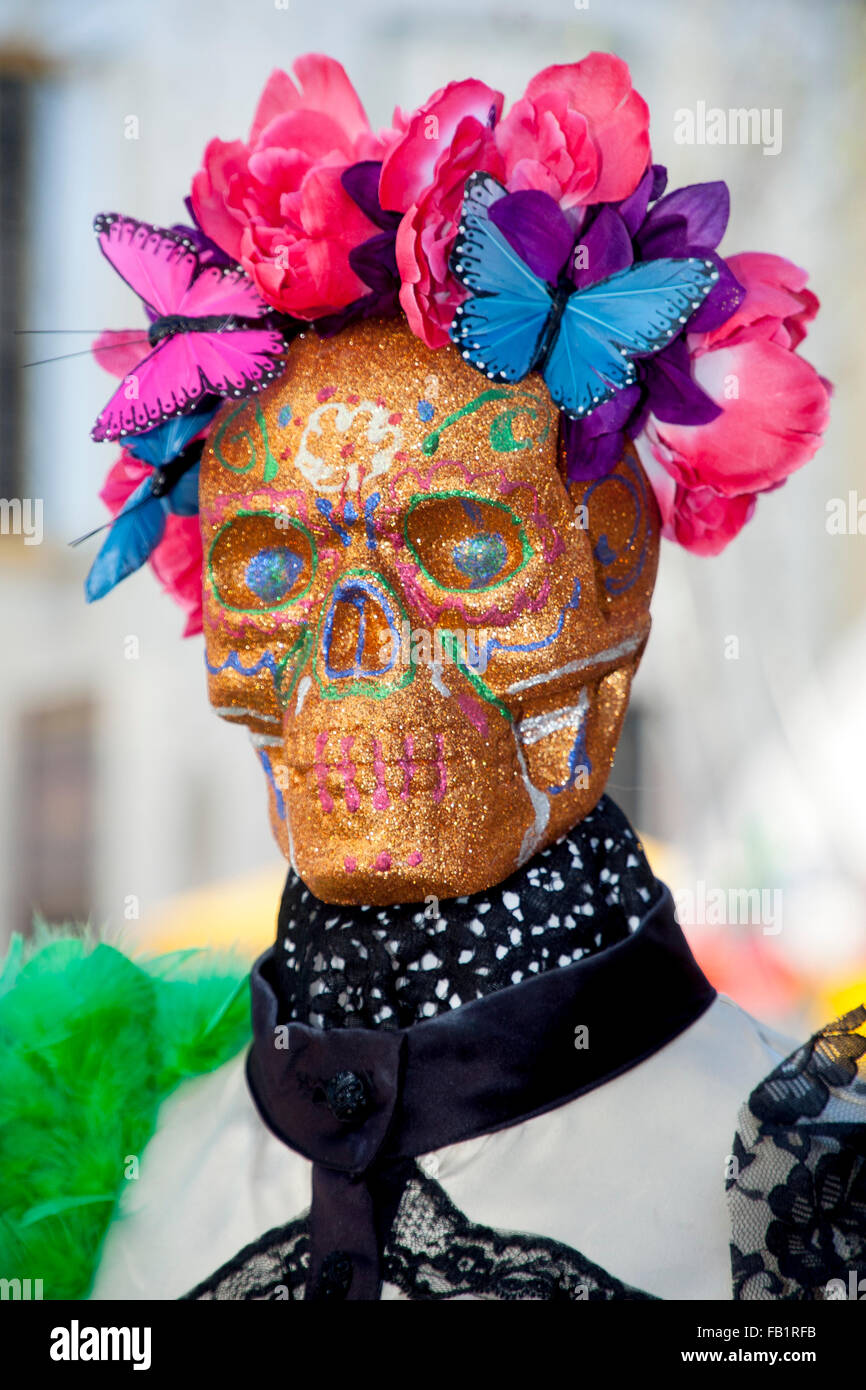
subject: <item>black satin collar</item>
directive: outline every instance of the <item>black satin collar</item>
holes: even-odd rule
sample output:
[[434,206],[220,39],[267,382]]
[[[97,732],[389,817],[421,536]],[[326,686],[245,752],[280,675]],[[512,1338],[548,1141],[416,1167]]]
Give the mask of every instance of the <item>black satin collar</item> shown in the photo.
[[318,1029],[287,1018],[286,1005],[281,1002],[273,947],[256,962],[251,975],[254,1041],[247,1059],[248,1083],[262,1118],[275,1135],[314,1164],[310,1270],[307,1298],[376,1299],[379,1290],[381,1241],[415,1156],[529,1119],[588,1092],[650,1056],[692,1024],[712,1003],[716,993],[697,965],[675,917],[672,897],[665,887],[633,934],[609,948],[401,1030],[360,1028]]

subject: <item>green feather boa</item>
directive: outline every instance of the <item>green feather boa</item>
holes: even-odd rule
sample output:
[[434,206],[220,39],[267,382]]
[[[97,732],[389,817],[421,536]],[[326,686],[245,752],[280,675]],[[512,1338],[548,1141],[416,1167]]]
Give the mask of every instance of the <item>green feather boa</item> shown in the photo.
[[0,974],[0,1278],[42,1279],[45,1299],[85,1299],[96,1269],[100,1247],[125,1184],[155,1129],[159,1104],[184,1080],[213,1070],[234,1056],[250,1039],[248,966],[239,959],[205,950],[183,951],[133,963],[121,950],[62,928],[41,930],[32,946],[15,936]]

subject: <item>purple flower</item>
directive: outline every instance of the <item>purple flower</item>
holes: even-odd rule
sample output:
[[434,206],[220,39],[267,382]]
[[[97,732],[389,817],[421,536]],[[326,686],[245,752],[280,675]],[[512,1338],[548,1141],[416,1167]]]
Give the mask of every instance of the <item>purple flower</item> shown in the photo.
[[489,218],[535,274],[552,284],[557,283],[573,247],[575,234],[571,223],[554,198],[543,191],[531,189],[506,194],[492,204],[489,211]]
[[668,424],[701,425],[716,419],[722,410],[694,380],[685,333],[711,331],[725,322],[738,307],[746,293],[715,250],[726,229],[729,213],[729,194],[723,182],[693,185],[663,196],[667,177],[663,166],[649,165],[634,192],[623,201],[563,211],[553,196],[536,189],[506,194],[491,205],[489,217],[529,267],[561,293],[584,289],[642,260],[696,256],[713,259],[720,273],[719,281],[687,324],[664,350],[636,359],[637,383],[620,391],[587,416],[575,421],[563,414],[561,425],[569,479],[594,479],[612,472],[621,458],[627,439],[640,433],[649,414]]
[[637,359],[638,383],[619,393],[580,421],[562,420],[568,480],[598,478],[615,469],[628,439],[639,434],[649,414],[668,424],[705,425],[721,415],[721,408],[702,390],[693,377],[685,333],[710,331],[722,325],[736,310],[746,293],[716,250],[729,220],[729,194],[723,182],[692,185],[662,197],[667,173],[661,166],[649,167],[634,193],[621,203],[601,206],[586,223],[575,255],[574,284],[581,289],[638,260],[699,255],[713,260],[721,274],[718,283],[681,331],[663,351]]
[[688,332],[708,332],[719,328],[739,306],[745,295],[745,290],[736,280],[723,259],[714,253],[725,232],[729,216],[730,205],[729,190],[723,181],[686,186],[659,199],[645,218],[635,236],[635,245],[641,260],[669,257],[703,256],[714,261],[720,273],[720,279],[688,324]]
[[401,282],[396,260],[396,233],[401,220],[401,213],[381,209],[378,193],[381,161],[365,160],[350,166],[342,172],[341,181],[345,190],[365,215],[380,231],[350,251],[349,264],[354,273],[369,286],[369,293],[358,298],[335,313],[316,319],[316,331],[323,337],[333,336],[350,322],[379,315],[390,317],[400,312],[399,291]]
[[[489,217],[529,267],[562,295],[584,289],[642,260],[699,255],[714,260],[721,274],[718,283],[682,331],[661,352],[636,359],[637,380],[581,420],[561,417],[568,480],[600,478],[615,469],[628,439],[638,435],[650,413],[667,424],[698,425],[712,422],[722,411],[694,380],[685,332],[708,332],[722,325],[738,307],[745,292],[715,249],[726,229],[730,198],[723,182],[693,185],[665,195],[667,175],[663,166],[649,165],[631,195],[619,202],[563,210],[551,194],[532,188],[505,194],[490,206]],[[400,284],[395,248],[400,213],[383,209],[379,203],[380,162],[366,159],[346,168],[342,175],[343,187],[378,232],[349,253],[350,267],[369,288],[368,292],[334,314],[316,320],[316,328],[324,336],[334,335],[350,322],[375,315],[391,316],[400,312],[398,295]]]

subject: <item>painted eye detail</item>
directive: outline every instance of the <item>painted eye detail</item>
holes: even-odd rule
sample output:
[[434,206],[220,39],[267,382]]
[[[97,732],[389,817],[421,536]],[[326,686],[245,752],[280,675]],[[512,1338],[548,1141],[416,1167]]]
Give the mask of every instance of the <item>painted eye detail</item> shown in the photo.
[[527,563],[534,553],[519,516],[503,503],[466,492],[456,491],[415,496],[409,504],[404,523],[404,536],[408,550],[426,578],[439,588],[450,591],[484,591],[511,580]]
[[272,605],[283,601],[291,591],[304,565],[303,557],[285,547],[270,547],[257,552],[247,563],[245,577],[248,588],[258,597]]
[[454,546],[452,556],[455,567],[470,579],[472,587],[482,587],[491,584],[501,573],[508,563],[508,548],[501,534],[482,531],[459,542]]
[[239,513],[220,528],[211,546],[208,559],[208,573],[215,595],[224,608],[239,612],[262,613],[293,604],[307,593],[313,581],[317,565],[315,540],[307,528],[299,521],[284,513],[258,511]]

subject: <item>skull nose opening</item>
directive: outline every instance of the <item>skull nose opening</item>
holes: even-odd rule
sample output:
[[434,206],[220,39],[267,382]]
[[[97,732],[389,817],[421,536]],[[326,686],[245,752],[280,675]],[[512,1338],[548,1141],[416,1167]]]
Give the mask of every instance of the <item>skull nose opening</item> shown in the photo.
[[353,571],[340,578],[327,598],[320,624],[317,664],[320,683],[332,698],[355,693],[377,695],[382,693],[382,685],[402,684],[414,673],[401,662],[401,641],[404,613],[397,597],[381,576],[369,571]]

